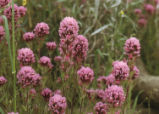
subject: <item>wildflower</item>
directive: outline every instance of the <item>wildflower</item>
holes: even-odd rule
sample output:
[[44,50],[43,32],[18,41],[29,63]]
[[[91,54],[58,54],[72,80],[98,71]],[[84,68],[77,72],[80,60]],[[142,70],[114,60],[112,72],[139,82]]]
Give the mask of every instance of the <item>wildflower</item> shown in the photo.
[[8,112],[8,114],[20,114],[17,112]]
[[135,66],[134,65],[132,70],[133,72],[133,77],[131,78],[135,79],[138,78],[140,73],[139,69]]
[[4,85],[7,81],[7,80],[4,76],[0,76],[0,86]]
[[125,14],[123,10],[120,11],[120,15],[122,18]]
[[104,101],[105,101],[105,97],[106,99],[105,95],[105,91],[101,89],[97,89],[96,92],[96,97],[101,100]]
[[46,46],[48,49],[49,50],[55,50],[56,48],[56,43],[54,42],[48,42],[47,41]]
[[131,58],[140,56],[140,49],[141,49],[139,40],[137,38],[133,37],[129,38],[128,40],[126,40],[124,48],[126,55],[128,55],[129,58],[131,59]]
[[51,89],[47,88],[46,88],[42,90],[41,94],[46,101],[48,101],[50,98],[51,97],[53,96],[53,93]]
[[35,26],[34,31],[35,35],[38,37],[44,37],[44,36],[49,34],[49,28],[48,24],[47,24],[43,22],[42,22],[40,23],[39,23]]
[[62,58],[61,56],[55,56],[54,59],[54,61],[59,62],[63,59]]
[[72,51],[73,57],[78,63],[79,63],[85,60],[87,55],[88,47],[88,41],[84,36],[80,35],[78,35],[74,43],[73,52]]
[[33,87],[31,90],[30,88],[29,95],[32,96],[33,99],[35,97],[37,93],[35,89]]
[[39,84],[41,79],[40,75],[35,72],[33,68],[32,70],[32,67],[28,66],[23,66],[19,71],[17,74],[18,83],[22,85],[22,87],[30,86],[31,85],[35,86]]
[[11,1],[9,0],[0,0],[0,8],[5,7],[3,6],[9,5],[7,4]]
[[18,50],[18,55],[17,59],[19,60],[22,65],[29,65],[35,62],[35,59],[34,54],[32,50],[28,48],[22,48]]
[[25,7],[22,6],[18,7],[19,11],[20,18],[21,17],[25,16],[27,9]]
[[48,106],[49,106],[49,110],[50,110],[55,114],[65,114],[66,106],[67,108],[66,98],[61,96],[62,95],[57,94],[55,95],[54,96],[50,98]]
[[84,84],[84,83],[87,84],[92,82],[94,78],[94,73],[92,69],[88,67],[80,67],[82,68],[78,70],[77,73],[81,82]]
[[62,94],[61,90],[57,90],[53,92],[54,96],[56,94],[62,95]]
[[96,90],[92,89],[88,89],[90,90],[86,90],[86,94],[87,94],[89,99],[92,99],[96,94]]
[[138,25],[141,27],[146,27],[147,23],[147,20],[144,18],[140,18],[138,21]]
[[28,32],[23,35],[23,39],[28,42],[33,40],[34,38],[35,40],[35,34],[32,32]]
[[43,66],[47,67],[51,69],[53,68],[53,66],[49,57],[45,56],[44,56],[40,58],[39,63],[42,67]]
[[94,109],[96,113],[97,114],[107,114],[108,107],[107,104],[100,102],[96,103],[96,104],[94,108]]
[[116,61],[114,62],[113,63],[113,70],[112,74],[115,78],[115,80],[121,82],[119,81],[126,80],[129,75],[129,72],[130,70],[127,64],[128,63],[126,63],[122,61]]
[[108,87],[105,92],[106,97],[106,101],[112,105],[112,106],[117,107],[122,105],[123,104],[125,100],[125,96],[124,91],[122,87],[115,85],[111,85],[113,86]]
[[153,5],[149,4],[145,4],[144,7],[146,11],[150,14],[153,14],[155,11],[155,9]]
[[23,0],[22,4],[23,6],[27,5],[27,0]]
[[134,12],[135,14],[140,15],[141,15],[142,11],[141,9],[135,9]]

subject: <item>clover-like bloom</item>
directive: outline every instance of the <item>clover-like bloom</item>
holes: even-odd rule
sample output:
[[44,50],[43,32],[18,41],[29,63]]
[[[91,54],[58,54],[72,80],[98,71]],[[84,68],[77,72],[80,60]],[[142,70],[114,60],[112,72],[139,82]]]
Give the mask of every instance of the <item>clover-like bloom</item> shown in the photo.
[[147,23],[147,20],[144,18],[140,18],[138,21],[138,25],[141,27],[146,27]]
[[19,9],[19,13],[20,17],[21,17],[25,16],[27,9],[25,7],[21,6],[19,6],[18,9]]
[[5,7],[3,6],[9,5],[7,4],[11,1],[9,0],[0,0],[0,8]]
[[103,101],[107,100],[106,99],[105,93],[106,95],[105,90],[100,89],[96,89],[96,95],[97,99],[99,99]]
[[51,97],[53,96],[53,93],[51,89],[47,88],[46,88],[42,90],[41,94],[46,101],[48,101],[50,98]]
[[31,86],[29,85],[35,86],[39,85],[41,78],[41,76],[35,72],[33,68],[29,66],[25,66],[21,67],[21,68],[17,74],[18,83],[22,85],[22,87]]
[[35,97],[37,93],[35,89],[33,88],[29,90],[29,95],[32,96],[33,99]]
[[146,11],[150,14],[154,14],[155,10],[154,6],[150,4],[145,4],[144,7]]
[[66,39],[67,40],[71,42],[72,42],[77,35],[78,35],[79,27],[77,21],[72,17],[66,17],[61,21],[59,29],[59,34],[60,38]]
[[135,9],[134,12],[136,15],[141,15],[142,14],[142,10],[140,9]]
[[[10,22],[12,19],[12,5],[10,6],[4,10],[4,14]],[[15,4],[14,5],[14,14],[15,22],[19,20],[18,19],[20,18],[19,10],[19,7]]]
[[96,113],[97,114],[107,114],[108,108],[107,104],[101,102],[97,102],[94,108],[94,109]]
[[62,95],[57,94],[55,95],[49,99],[49,105],[48,103],[49,109],[50,110],[54,113],[52,114],[65,114],[65,112],[67,105],[66,98],[61,96]]
[[112,74],[115,78],[115,80],[121,82],[119,81],[126,80],[128,78],[130,70],[127,64],[128,63],[126,63],[122,61],[116,61],[114,62],[113,63],[113,70]]
[[62,58],[61,56],[55,56],[54,59],[54,61],[59,62],[63,59]]
[[81,83],[86,84],[88,84],[92,82],[94,78],[94,72],[91,68],[87,67],[83,67],[83,65],[77,72],[78,75],[81,82]]
[[138,68],[136,67],[138,66],[133,66],[133,70],[132,68],[133,73],[133,77],[131,78],[135,79],[139,77],[140,72]]
[[51,69],[53,68],[53,64],[51,62],[50,58],[46,56],[44,56],[40,58],[39,63],[42,67],[43,66],[47,67]]
[[124,48],[126,56],[127,54],[129,58],[137,57],[140,56],[140,49],[141,49],[139,40],[137,38],[133,37],[129,38],[128,40],[126,40]]
[[35,58],[34,54],[32,50],[28,48],[22,48],[18,50],[18,55],[17,59],[19,60],[22,65],[29,65],[35,62]]
[[23,39],[28,42],[33,40],[35,38],[35,34],[32,32],[27,32],[23,35]]
[[43,22],[39,23],[38,22],[34,29],[34,32],[37,37],[44,37],[44,36],[49,34],[49,28],[48,24],[47,24]]
[[55,50],[56,48],[57,47],[55,42],[47,42],[46,45],[47,49],[50,50]]
[[88,40],[82,35],[78,35],[76,39],[75,40],[74,44],[73,51],[72,50],[73,57],[76,61],[80,63],[81,62],[85,60],[87,55],[88,47]]
[[20,114],[17,112],[8,112],[8,114]]
[[0,86],[4,85],[7,81],[7,80],[4,76],[0,76]]
[[112,105],[112,106],[116,107],[120,106],[124,103],[125,99],[125,94],[123,88],[121,86],[113,85],[109,87],[108,87],[105,92],[106,97],[106,101]]

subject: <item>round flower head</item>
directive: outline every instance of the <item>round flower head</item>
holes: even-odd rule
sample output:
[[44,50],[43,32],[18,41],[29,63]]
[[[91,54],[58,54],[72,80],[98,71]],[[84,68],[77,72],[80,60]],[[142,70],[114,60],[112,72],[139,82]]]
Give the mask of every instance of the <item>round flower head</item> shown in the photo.
[[[12,5],[10,6],[4,10],[4,14],[10,22],[12,18]],[[14,6],[14,14],[15,22],[18,21],[18,20],[20,16],[19,12],[19,8],[15,3]]]
[[133,37],[129,38],[128,40],[126,40],[124,48],[126,54],[126,56],[127,54],[130,59],[134,57],[140,56],[140,49],[141,49],[139,40],[137,38]]
[[119,82],[123,80],[126,80],[129,75],[129,72],[130,70],[127,64],[128,63],[126,63],[122,61],[116,61],[114,62],[113,63],[113,70],[112,74],[115,78],[117,82],[118,80]]
[[146,11],[150,14],[153,14],[155,11],[155,9],[153,5],[149,4],[145,4],[144,7]]
[[47,24],[43,22],[42,22],[40,23],[39,23],[35,26],[34,31],[35,35],[38,37],[44,37],[44,36],[49,34],[49,28],[48,24]]
[[56,94],[62,95],[62,94],[61,90],[57,90],[53,92],[54,96]]
[[106,97],[105,96],[105,91],[101,89],[97,89],[96,92],[96,97],[101,100],[104,101],[105,101]]
[[59,29],[59,35],[60,37],[65,39],[71,42],[72,42],[77,35],[78,35],[79,27],[77,21],[72,17],[66,17],[61,21]]
[[5,77],[1,76],[0,77],[0,86],[4,85],[7,81]]
[[134,65],[132,70],[133,72],[133,77],[131,78],[135,79],[138,78],[140,73],[139,69],[135,66]]
[[147,23],[147,20],[144,18],[140,18],[138,21],[138,25],[141,27],[146,27]]
[[22,6],[18,7],[19,11],[20,18],[21,17],[25,16],[27,9],[25,7]]
[[47,88],[46,88],[42,90],[41,94],[46,101],[48,101],[50,98],[51,97],[53,96],[53,93],[51,89]]
[[65,114],[66,106],[67,108],[66,98],[61,96],[62,95],[57,94],[55,95],[49,99],[49,105],[48,103],[49,109],[50,110],[54,113],[52,114]]
[[39,74],[35,74],[37,73],[33,70],[35,69],[31,69],[33,68],[29,66],[25,66],[21,67],[21,68],[17,74],[18,83],[22,85],[24,87],[31,85],[35,86],[39,84],[41,79],[40,75]]
[[17,112],[8,112],[8,114],[20,114]]
[[92,69],[88,67],[80,67],[82,68],[78,70],[77,73],[81,82],[84,84],[87,84],[92,82],[94,78],[94,73]]
[[53,66],[49,57],[44,56],[40,58],[39,63],[40,65],[50,68],[50,69],[54,67]]
[[106,97],[106,101],[112,105],[112,106],[117,107],[122,105],[123,104],[125,100],[125,96],[124,91],[122,87],[115,85],[111,85],[113,86],[108,87],[105,92]]
[[62,58],[61,56],[55,56],[54,59],[54,61],[59,62],[63,59]]
[[7,4],[11,1],[9,0],[0,0],[0,8],[5,7],[3,6],[9,5]]
[[5,31],[3,27],[4,26],[0,26],[0,42],[2,40],[5,35]]
[[22,65],[29,65],[35,62],[35,59],[34,54],[32,50],[28,48],[23,48],[18,50],[18,55],[17,59],[19,60]]
[[107,104],[100,102],[96,103],[96,104],[94,108],[94,109],[96,113],[97,114],[107,114],[108,107]]
[[46,45],[47,49],[50,50],[55,50],[56,48],[56,43],[54,42],[47,42]]
[[30,88],[29,95],[32,96],[33,99],[35,97],[37,93],[35,89],[33,87],[31,90]]
[[140,9],[135,9],[134,12],[136,15],[141,15],[142,14],[142,10]]
[[23,35],[23,39],[28,42],[33,40],[35,38],[35,34],[32,32],[28,32]]
[[74,43],[73,51],[72,54],[73,52],[73,57],[77,62],[81,62],[86,58],[88,49],[88,41],[84,36],[80,35],[78,35],[77,38]]

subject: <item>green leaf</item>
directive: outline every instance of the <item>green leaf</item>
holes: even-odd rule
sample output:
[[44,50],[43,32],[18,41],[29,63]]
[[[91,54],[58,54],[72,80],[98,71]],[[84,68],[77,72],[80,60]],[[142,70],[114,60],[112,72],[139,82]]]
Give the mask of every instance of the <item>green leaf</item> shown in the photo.
[[138,101],[139,95],[144,91],[140,91],[137,95],[134,101],[132,109],[133,109],[133,112],[135,112],[136,106]]
[[2,108],[0,106],[0,114],[5,114]]

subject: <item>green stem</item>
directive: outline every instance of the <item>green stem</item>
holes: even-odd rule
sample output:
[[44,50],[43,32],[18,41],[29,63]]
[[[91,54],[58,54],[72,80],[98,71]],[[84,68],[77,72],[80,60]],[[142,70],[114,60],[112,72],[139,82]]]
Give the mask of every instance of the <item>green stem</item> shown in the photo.
[[12,47],[13,59],[12,72],[12,73],[14,77],[13,83],[14,97],[14,112],[16,112],[16,75],[15,62],[15,28],[14,15],[14,0],[12,0]]

